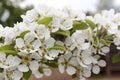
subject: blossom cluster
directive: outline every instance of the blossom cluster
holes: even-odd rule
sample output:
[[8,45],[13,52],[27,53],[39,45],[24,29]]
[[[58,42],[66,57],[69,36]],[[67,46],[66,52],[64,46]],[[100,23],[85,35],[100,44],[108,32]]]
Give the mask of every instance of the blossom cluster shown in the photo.
[[15,24],[14,27],[6,27],[0,26],[0,79],[3,80],[27,80],[29,79],[31,75],[33,75],[37,78],[41,78],[43,76],[50,76],[52,72],[51,68],[58,68],[61,73],[65,72],[69,75],[75,77],[75,76],[80,78],[80,80],[84,80],[88,77],[90,77],[92,73],[97,74],[99,74],[100,70],[100,67],[104,67],[106,66],[106,62],[101,57],[105,56],[110,50],[110,46],[113,42],[117,47],[117,49],[120,49],[120,26],[119,28],[120,22],[120,13],[115,14],[114,10],[106,11],[106,10],[99,13],[95,14],[95,16],[86,16],[84,13],[75,11],[67,8],[60,10],[45,6],[43,6],[43,5],[26,12],[26,14],[21,16],[23,19],[23,21]]

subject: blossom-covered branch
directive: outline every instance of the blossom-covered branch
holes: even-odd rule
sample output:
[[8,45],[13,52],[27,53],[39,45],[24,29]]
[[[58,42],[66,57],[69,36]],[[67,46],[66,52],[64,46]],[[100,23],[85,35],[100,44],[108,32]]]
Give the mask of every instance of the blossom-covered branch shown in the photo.
[[62,10],[58,10],[47,6],[40,6],[37,8],[33,9],[29,11],[24,15],[20,16],[23,18],[23,22],[18,23],[14,25],[14,27],[5,27],[0,26],[0,79],[3,80],[19,80],[23,79],[28,80],[32,74],[37,78],[41,78],[43,75],[48,76],[50,76],[52,72],[51,69],[54,68],[58,68],[61,73],[67,72],[68,75],[75,76],[80,78],[80,80],[85,80],[86,78],[91,76],[91,73],[98,74],[99,74],[100,70],[100,67],[105,67],[106,63],[101,57],[106,55],[110,50],[110,46],[113,42],[117,47],[117,49],[120,49],[120,34],[119,36],[120,30],[119,26],[120,24],[120,15],[119,13],[115,14],[113,10],[107,11],[103,11],[100,13],[94,15],[96,16],[87,16],[83,13],[81,12],[77,12],[67,8]]

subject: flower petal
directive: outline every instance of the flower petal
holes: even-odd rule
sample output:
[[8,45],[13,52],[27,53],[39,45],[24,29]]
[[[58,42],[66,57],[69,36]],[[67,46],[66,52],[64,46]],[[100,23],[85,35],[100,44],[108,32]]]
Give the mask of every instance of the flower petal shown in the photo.
[[24,36],[24,38],[25,42],[29,43],[33,41],[35,39],[35,35],[31,32],[30,32],[28,33]]
[[49,68],[44,68],[43,71],[44,75],[49,76],[50,76],[52,72],[51,71]]
[[99,62],[98,60],[98,65],[102,67],[105,67],[106,66],[106,62],[104,60],[100,60]]
[[61,63],[60,65],[59,63],[58,68],[60,72],[60,73],[64,73],[64,69],[65,69],[63,65]]
[[74,67],[70,66],[68,66],[66,70],[69,75],[72,75],[76,73],[76,69]]
[[38,62],[36,61],[31,61],[30,64],[30,66],[29,66],[32,71],[34,71],[38,70],[39,66]]
[[24,45],[24,40],[20,38],[17,38],[16,41],[16,45],[18,48],[22,48]]
[[14,71],[12,75],[12,80],[20,80],[22,78],[23,74],[22,72],[18,71]]
[[100,70],[100,67],[96,65],[95,65],[92,70],[93,73],[95,74],[99,74]]
[[28,72],[29,70],[28,66],[26,64],[22,64],[18,66],[18,70],[22,72]]

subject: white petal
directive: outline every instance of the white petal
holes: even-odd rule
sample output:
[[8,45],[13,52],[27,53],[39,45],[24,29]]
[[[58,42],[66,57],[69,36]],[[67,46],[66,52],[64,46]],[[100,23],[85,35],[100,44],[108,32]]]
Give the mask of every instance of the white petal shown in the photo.
[[30,66],[29,66],[32,71],[34,71],[38,70],[39,66],[38,62],[36,61],[31,61],[30,64]]
[[28,72],[29,70],[28,66],[26,64],[22,64],[18,66],[18,70],[22,72]]
[[78,64],[78,59],[77,61],[76,57],[72,57],[69,62],[71,64],[75,66],[79,65]]
[[6,54],[1,52],[0,53],[0,61],[2,61],[6,60]]
[[59,50],[50,50],[49,52],[49,56],[53,57],[57,57],[59,53]]
[[76,69],[74,67],[70,66],[68,66],[66,70],[69,75],[72,75],[76,73]]
[[50,69],[46,68],[45,69],[44,67],[43,72],[45,76],[50,76],[52,72],[51,71]]
[[19,71],[14,71],[12,75],[12,80],[19,80],[23,77],[23,73]]
[[110,51],[109,47],[103,47],[101,48],[102,52],[107,53]]
[[80,66],[85,67],[89,67],[82,62],[79,62],[80,64]]
[[95,74],[99,74],[100,70],[100,67],[96,65],[95,65],[92,70],[93,73]]
[[54,38],[50,38],[46,40],[45,43],[46,47],[49,48],[53,47],[55,42]]
[[85,59],[84,57],[84,61],[83,59],[84,64],[90,65],[92,63],[92,59],[89,55],[87,58],[87,55]]
[[46,55],[44,57],[49,60],[53,60],[55,59],[50,56]]
[[65,69],[63,65],[61,63],[60,65],[59,63],[58,68],[60,72],[60,73],[64,73],[64,69]]
[[27,33],[24,37],[24,40],[28,43],[32,42],[35,38],[35,35],[31,32]]
[[84,76],[86,77],[90,77],[91,75],[91,70],[86,69],[85,71],[84,69]]
[[34,59],[40,60],[42,57],[42,56],[38,54],[40,53],[35,52],[33,53],[31,53],[30,57]]
[[90,43],[84,43],[82,46],[82,50],[88,49],[90,47]]
[[36,40],[32,43],[32,47],[33,46],[35,50],[38,50],[41,45],[41,44],[40,40]]
[[20,38],[17,38],[16,41],[16,45],[18,48],[22,48],[24,45],[24,40]]
[[72,53],[69,53],[65,54],[65,59],[68,60],[72,57]]
[[12,65],[10,64],[14,62],[14,57],[11,55],[9,55],[6,60],[6,62],[10,65]]
[[34,71],[33,74],[34,74],[36,78],[40,78],[43,77],[43,74],[38,71]]
[[106,62],[104,60],[100,60],[99,62],[98,60],[98,65],[102,67],[105,67],[106,66]]
[[120,39],[118,38],[114,38],[114,44],[118,46],[119,44],[120,46]]
[[21,59],[16,56],[15,56],[13,60],[10,64],[12,66],[17,66],[21,63]]

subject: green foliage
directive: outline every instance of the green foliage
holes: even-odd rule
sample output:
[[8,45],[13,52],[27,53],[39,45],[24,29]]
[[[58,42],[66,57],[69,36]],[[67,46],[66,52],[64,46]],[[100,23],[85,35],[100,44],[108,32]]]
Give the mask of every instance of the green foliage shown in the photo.
[[95,37],[93,43],[93,44],[96,48],[99,44],[99,38],[97,37]]
[[29,32],[31,31],[27,30],[23,32],[22,32],[19,37],[23,39],[25,35]]
[[5,46],[0,46],[0,52],[6,52],[4,53],[9,54],[16,55],[17,53],[17,52],[14,48],[14,46],[8,45],[3,45]]
[[115,55],[113,56],[112,61],[113,63],[120,62],[120,51]]
[[66,37],[70,36],[70,31],[66,30],[60,30],[56,32],[54,33],[56,34],[64,36],[68,36]]
[[77,77],[77,73],[76,73],[72,75],[72,78],[76,78]]
[[65,50],[67,49],[63,46],[58,44],[56,44],[51,48],[49,49],[61,50]]
[[23,74],[23,78],[26,80],[29,80],[30,76],[31,76],[32,72],[30,69],[28,72],[24,72]]
[[82,21],[74,21],[73,24],[73,28],[74,32],[76,30],[84,30],[88,28],[90,26],[86,25],[88,24]]
[[94,30],[96,26],[96,24],[95,23],[88,19],[86,19],[86,21],[90,27],[90,28]]
[[[0,24],[2,24],[4,26],[8,26],[13,27],[14,25],[14,23],[22,21],[22,18],[20,16],[26,12],[28,10],[32,8],[32,6],[29,6],[23,9],[18,6],[19,5],[13,5],[16,3],[13,3],[9,0],[0,0],[0,5],[1,3],[0,7]],[[1,19],[3,16],[3,15],[6,10],[7,10],[9,14],[8,18],[4,21],[2,20]],[[18,2],[17,4],[19,4]],[[5,15],[5,17],[6,17],[6,16]]]
[[52,20],[52,17],[46,17],[38,21],[38,24],[43,24],[47,26]]

